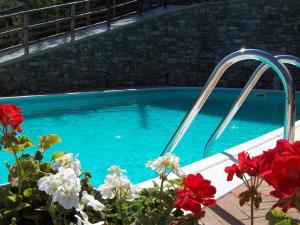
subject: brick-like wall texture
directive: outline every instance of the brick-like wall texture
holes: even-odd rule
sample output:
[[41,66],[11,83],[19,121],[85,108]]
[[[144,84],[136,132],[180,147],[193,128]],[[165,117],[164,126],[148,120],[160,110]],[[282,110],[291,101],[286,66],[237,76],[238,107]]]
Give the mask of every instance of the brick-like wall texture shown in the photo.
[[[183,10],[169,13],[71,43],[25,57],[0,65],[0,95],[4,96],[92,90],[107,88],[138,86],[203,86],[216,64],[226,55],[241,48],[255,48],[274,53],[287,53],[300,56],[300,0],[231,0],[230,1],[208,2]],[[248,62],[232,66],[217,85],[225,87],[242,87],[258,64],[257,62]],[[279,81],[275,79],[273,73],[267,73],[257,85],[257,88],[276,88],[280,87]],[[300,71],[292,70],[296,85],[300,91]]]

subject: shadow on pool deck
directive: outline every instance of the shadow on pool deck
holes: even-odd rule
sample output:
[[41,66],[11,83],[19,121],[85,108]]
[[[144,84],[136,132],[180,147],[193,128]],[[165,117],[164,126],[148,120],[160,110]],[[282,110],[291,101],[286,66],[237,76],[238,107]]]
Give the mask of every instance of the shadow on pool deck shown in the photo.
[[[238,194],[246,189],[245,185],[241,185],[226,195],[221,198],[217,200],[217,205],[211,208],[205,210],[206,214],[205,218],[202,220],[205,225],[242,225],[246,225],[250,224],[250,208],[249,204],[245,204],[242,208],[239,204]],[[266,183],[264,181],[260,187],[260,192],[262,193],[262,197],[263,201],[260,206],[260,210],[255,210],[254,215],[255,218],[254,223],[256,225],[265,225],[269,224],[265,217],[266,214],[269,210],[275,203],[276,199],[269,195],[269,192],[273,189]],[[290,217],[300,219],[300,214],[296,209],[291,209],[287,212]]]

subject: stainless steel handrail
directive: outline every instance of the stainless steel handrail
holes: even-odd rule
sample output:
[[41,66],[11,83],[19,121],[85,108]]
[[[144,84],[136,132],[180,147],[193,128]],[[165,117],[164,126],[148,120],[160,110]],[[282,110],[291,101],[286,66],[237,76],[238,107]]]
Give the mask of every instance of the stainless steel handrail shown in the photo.
[[293,142],[294,137],[295,125],[295,91],[294,84],[291,76],[289,72],[286,67],[277,61],[274,56],[264,51],[253,49],[243,49],[230,54],[224,58],[216,67],[210,76],[203,89],[201,94],[191,109],[186,115],[165,148],[161,154],[162,155],[166,152],[172,152],[176,147],[181,140],[187,130],[201,109],[214,88],[224,73],[229,67],[238,62],[246,60],[253,60],[260,61],[270,66],[277,74],[281,80],[283,85],[286,96],[285,100],[284,133],[284,137]]
[[[263,63],[259,65],[259,66],[252,75],[240,94],[236,101],[225,117],[223,119],[210,137],[208,141],[205,146],[204,155],[207,156],[209,155],[208,151],[209,151],[211,147],[215,142],[221,135],[230,122],[246,99],[258,81],[265,72],[269,69],[269,65]],[[299,68],[300,68],[300,58],[294,56],[288,55],[279,55],[274,57],[282,64],[288,64],[293,65]]]

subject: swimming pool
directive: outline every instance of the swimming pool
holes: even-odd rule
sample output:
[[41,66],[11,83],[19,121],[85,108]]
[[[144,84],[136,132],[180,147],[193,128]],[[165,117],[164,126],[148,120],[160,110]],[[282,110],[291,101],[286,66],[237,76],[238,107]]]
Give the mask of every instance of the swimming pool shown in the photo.
[[[12,103],[23,109],[25,120],[22,127],[24,131],[23,134],[29,136],[37,143],[37,136],[52,133],[58,134],[64,142],[57,145],[47,153],[47,158],[57,150],[78,153],[84,170],[92,172],[92,183],[96,186],[103,182],[108,167],[114,164],[127,169],[129,178],[136,183],[155,177],[155,173],[145,166],[146,161],[158,157],[173,133],[200,93],[200,88],[161,88],[155,89],[116,91],[40,96],[1,99],[1,102]],[[283,92],[263,91],[253,91],[233,120],[213,148],[214,154],[278,128],[283,125],[283,112],[284,96]],[[203,154],[203,150],[207,140],[224,115],[229,109],[241,90],[234,89],[216,89],[175,151],[181,160],[181,165],[186,165],[201,159]],[[7,182],[7,173],[4,165],[5,161],[12,162],[13,160],[8,153],[0,151],[1,163],[1,168],[0,183]]]

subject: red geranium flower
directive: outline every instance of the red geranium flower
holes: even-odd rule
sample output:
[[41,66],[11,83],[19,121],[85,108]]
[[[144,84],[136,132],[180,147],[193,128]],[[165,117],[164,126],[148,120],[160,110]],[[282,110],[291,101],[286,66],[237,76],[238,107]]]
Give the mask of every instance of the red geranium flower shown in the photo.
[[297,155],[300,156],[300,142],[298,141],[292,144],[287,141],[288,140],[282,139],[277,141],[276,146],[275,148],[263,152],[260,159],[260,176],[264,177],[265,181],[269,184],[272,185],[273,175],[274,177],[273,171],[272,173],[273,164],[276,160],[282,158],[282,157],[293,156]]
[[231,181],[233,178],[235,174],[238,178],[243,179],[243,174],[247,173],[250,176],[257,176],[258,172],[259,163],[260,159],[260,156],[258,156],[251,158],[248,153],[244,152],[242,152],[238,154],[238,164],[234,164],[231,166],[226,167],[224,171],[227,173],[228,173],[227,180],[227,181]]
[[262,154],[261,159],[261,169],[260,173],[264,178],[275,190],[271,191],[269,194],[279,199],[273,207],[281,207],[283,211],[287,211],[290,208],[296,208],[300,210],[299,204],[295,204],[300,201],[300,142],[298,141],[293,144],[290,143],[286,140],[278,140],[275,148],[267,151]]
[[183,179],[184,189],[177,190],[176,193],[178,197],[174,205],[175,208],[182,209],[190,211],[197,216],[200,216],[202,211],[201,205],[206,206],[212,206],[216,204],[216,201],[213,199],[216,192],[216,188],[215,187],[211,185],[211,181],[204,179],[201,174],[195,174],[197,175],[190,174],[186,177]]
[[3,127],[5,131],[6,130],[10,127],[11,130],[17,130],[18,132],[22,132],[22,130],[20,126],[23,121],[22,110],[16,107],[15,105],[11,104],[0,104],[0,123]]

